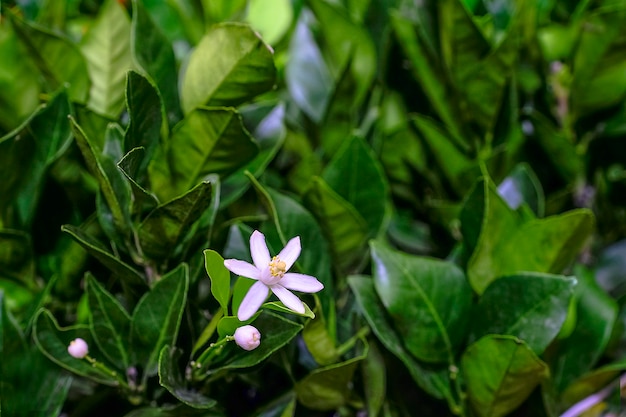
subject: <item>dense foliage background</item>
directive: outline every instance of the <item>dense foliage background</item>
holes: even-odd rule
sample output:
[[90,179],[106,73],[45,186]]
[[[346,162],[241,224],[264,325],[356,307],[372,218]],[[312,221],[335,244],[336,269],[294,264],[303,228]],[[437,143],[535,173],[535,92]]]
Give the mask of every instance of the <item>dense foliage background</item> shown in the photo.
[[[609,386],[587,417],[620,413],[620,389],[612,389],[626,367],[626,3],[621,0],[231,0],[104,0],[19,0],[0,3],[0,413],[4,416],[388,416],[558,416],[578,401]],[[293,270],[317,277],[326,287],[318,294],[302,296],[310,308],[299,316],[272,298],[249,322],[261,331],[261,346],[248,352],[227,341],[240,325],[236,309],[253,281],[228,273],[223,258],[250,259],[249,237],[253,230],[262,230],[274,255],[294,236],[301,237],[302,253]],[[95,365],[68,355],[67,345],[77,336],[87,341]]]

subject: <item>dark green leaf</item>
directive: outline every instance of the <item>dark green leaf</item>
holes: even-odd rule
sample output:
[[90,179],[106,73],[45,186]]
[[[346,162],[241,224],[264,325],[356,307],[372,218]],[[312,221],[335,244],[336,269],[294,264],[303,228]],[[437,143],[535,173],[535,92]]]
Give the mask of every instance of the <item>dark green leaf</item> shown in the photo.
[[400,336],[396,332],[393,327],[388,321],[388,316],[376,292],[373,280],[369,277],[361,276],[350,276],[347,281],[355,296],[361,311],[377,337],[383,345],[403,362],[415,382],[425,391],[432,396],[439,399],[446,398],[452,404],[450,382],[447,376],[447,369],[436,371],[429,370],[416,361],[405,347]]
[[35,342],[43,354],[58,365],[76,374],[87,377],[101,384],[115,386],[119,385],[118,379],[120,375],[114,375],[101,369],[102,368],[92,366],[88,361],[72,357],[67,350],[70,342],[76,338],[79,337],[86,341],[89,347],[89,355],[101,363],[104,360],[98,351],[96,344],[91,341],[89,327],[80,325],[64,328],[60,328],[57,322],[48,310],[40,310],[36,317],[33,328],[33,333]]
[[420,360],[431,363],[451,362],[465,337],[472,294],[463,271],[451,263],[430,258],[417,257],[392,250],[373,240],[370,244],[372,250],[373,274],[376,290],[404,343],[407,350]]
[[196,108],[204,105],[217,106],[235,106],[243,103],[259,94],[267,91],[274,86],[276,69],[273,60],[273,52],[249,26],[237,23],[224,23],[212,27],[204,36],[190,56],[185,75],[182,81],[181,100],[183,109],[186,115]]
[[185,234],[202,215],[209,206],[211,201],[212,185],[208,182],[202,182],[185,194],[171,201],[161,205],[152,211],[140,225],[137,232],[139,240],[143,253],[150,258],[161,261],[167,259]]
[[151,211],[158,206],[158,201],[155,195],[142,187],[135,179],[140,165],[144,159],[145,150],[142,148],[135,148],[130,151],[121,159],[117,165],[118,167],[126,177],[131,187],[132,195],[132,207],[131,214],[135,215],[143,213],[147,211]]
[[163,202],[187,192],[212,173],[225,176],[251,160],[258,152],[258,146],[243,126],[240,115],[234,109],[222,108],[204,108],[191,111],[174,129],[171,137],[166,144],[166,151],[156,154],[150,167],[150,174],[153,187]]
[[[137,63],[156,85],[162,98],[168,122],[173,124],[179,121],[182,117],[179,100],[177,67],[174,52],[171,44],[163,33],[161,28],[152,20],[141,1],[134,0],[132,4],[131,41],[131,50],[133,57]],[[157,103],[150,103],[152,107]]]
[[60,229],[67,233],[88,252],[97,259],[111,271],[121,279],[127,281],[128,284],[135,285],[145,286],[145,281],[142,275],[132,267],[124,262],[116,256],[99,241],[79,228],[69,225],[65,225]]
[[326,167],[322,176],[329,186],[354,207],[361,215],[367,224],[368,233],[370,237],[376,236],[382,226],[389,197],[388,187],[381,167],[375,155],[364,140],[355,135],[346,140]]
[[35,276],[35,267],[31,237],[26,233],[18,230],[6,229],[0,229],[0,277],[20,282],[32,289],[36,288],[34,280]]
[[[559,332],[567,316],[570,300],[577,280],[563,276],[533,273],[525,273],[517,275],[502,277],[489,285],[480,299],[473,318],[473,334],[474,340],[489,334],[501,334],[515,336],[527,343],[528,347],[537,354],[541,354]],[[514,300],[514,302],[503,302],[503,300]]]
[[463,373],[468,389],[467,393],[469,400],[477,414],[481,417],[502,417],[507,415],[518,407],[531,393],[539,383],[548,376],[549,372],[548,366],[536,356],[526,344],[515,337],[498,335],[489,335],[470,345],[462,356],[461,365]]
[[307,322],[302,333],[302,337],[308,350],[318,364],[322,366],[333,364],[339,359],[340,354],[335,347],[335,343],[328,331],[323,315],[318,310],[318,314],[311,320]]
[[157,373],[157,367],[160,351],[166,345],[173,345],[177,338],[179,327],[186,301],[189,282],[187,265],[183,263],[167,274],[160,278],[150,291],[143,296],[134,310],[131,321],[130,342],[136,361],[142,365],[144,370],[144,379]]
[[220,254],[212,250],[204,250],[205,268],[210,280],[210,286],[213,297],[217,300],[221,307],[224,314],[228,315],[228,304],[230,297],[230,273],[224,265],[224,260]]
[[128,337],[130,326],[130,316],[117,300],[99,284],[91,274],[87,274],[86,279],[86,285],[85,289],[87,296],[90,314],[89,321],[93,337],[98,346],[102,352],[110,362],[116,365],[118,369],[127,369],[129,365],[128,342]]
[[199,392],[186,386],[185,381],[179,369],[179,360],[182,354],[181,350],[175,347],[165,345],[160,352],[158,368],[159,378],[159,383],[164,387],[179,400],[185,404],[194,408],[203,409],[207,409],[215,407],[218,403],[214,399],[210,398]]

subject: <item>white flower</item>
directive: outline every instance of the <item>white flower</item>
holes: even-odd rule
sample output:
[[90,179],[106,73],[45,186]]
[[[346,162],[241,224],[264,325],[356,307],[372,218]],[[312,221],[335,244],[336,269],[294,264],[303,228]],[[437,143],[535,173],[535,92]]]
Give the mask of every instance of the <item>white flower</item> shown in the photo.
[[68,349],[68,353],[75,358],[80,359],[84,358],[88,353],[88,344],[81,338],[76,338],[69,343]]
[[290,240],[279,254],[271,259],[265,240],[265,236],[258,231],[254,231],[250,238],[250,250],[254,265],[244,261],[233,259],[224,260],[225,267],[234,273],[257,281],[251,287],[239,306],[238,319],[244,321],[252,317],[266,299],[270,290],[280,299],[285,306],[294,311],[301,314],[305,313],[305,307],[301,300],[288,290],[293,290],[308,293],[314,293],[323,289],[323,284],[312,276],[296,273],[286,273],[295,262],[301,252],[300,238],[296,237]]
[[234,336],[236,344],[245,350],[250,351],[256,349],[260,344],[261,339],[261,335],[257,328],[253,326],[249,325],[245,325],[236,329]]

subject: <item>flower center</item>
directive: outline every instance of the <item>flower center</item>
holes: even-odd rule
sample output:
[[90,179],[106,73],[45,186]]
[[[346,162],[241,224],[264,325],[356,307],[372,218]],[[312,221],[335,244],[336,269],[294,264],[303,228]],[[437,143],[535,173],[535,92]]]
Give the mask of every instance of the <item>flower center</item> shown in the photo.
[[278,256],[274,256],[269,264],[269,270],[272,276],[276,277],[281,278],[283,277],[286,271],[286,263],[279,258]]

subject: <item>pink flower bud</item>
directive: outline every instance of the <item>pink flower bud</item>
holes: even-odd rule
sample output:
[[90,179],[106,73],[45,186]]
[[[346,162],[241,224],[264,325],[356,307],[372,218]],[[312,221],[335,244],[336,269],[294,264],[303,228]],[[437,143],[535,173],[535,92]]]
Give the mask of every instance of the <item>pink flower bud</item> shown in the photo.
[[80,359],[84,358],[89,352],[88,348],[88,344],[81,338],[77,338],[70,342],[68,349],[68,353],[75,358]]
[[236,344],[245,350],[250,351],[256,349],[260,344],[261,339],[261,335],[257,328],[253,326],[249,325],[245,325],[236,329],[234,336]]

